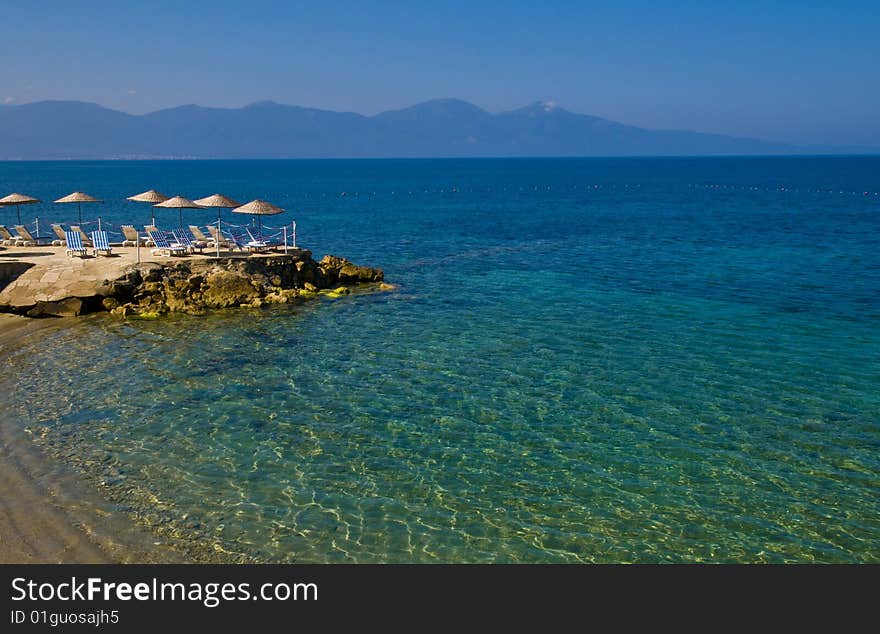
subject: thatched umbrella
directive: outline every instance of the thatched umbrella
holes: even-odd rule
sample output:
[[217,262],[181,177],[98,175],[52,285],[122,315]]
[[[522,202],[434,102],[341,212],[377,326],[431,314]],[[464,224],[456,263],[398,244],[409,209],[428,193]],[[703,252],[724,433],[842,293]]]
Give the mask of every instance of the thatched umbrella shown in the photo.
[[206,207],[181,196],[176,196],[152,206],[162,208],[176,208],[179,212],[179,222],[181,228],[183,226],[182,219],[182,209],[202,209]]
[[259,237],[262,238],[262,229],[261,218],[265,215],[276,215],[284,212],[285,210],[280,208],[265,201],[257,199],[237,208],[233,209],[233,213],[249,214],[257,216],[259,227]]
[[[167,201],[169,197],[155,190],[149,190],[140,194],[128,197],[127,200],[139,202],[149,203],[153,205]],[[155,226],[155,216],[153,215],[151,224]]]
[[[215,194],[195,200],[194,202],[205,207],[212,208],[216,208],[218,213],[218,237],[223,235],[221,225],[222,224],[221,211],[224,207],[231,209],[240,207],[242,204],[224,195],[215,193]],[[219,258],[220,246],[220,240],[216,240],[216,251]]]
[[20,205],[37,203],[42,202],[38,199],[17,193],[12,193],[0,199],[0,205],[5,206],[10,206],[14,205],[17,207],[18,217],[18,225],[22,224],[21,218]]
[[74,192],[66,196],[55,200],[54,203],[59,203],[63,204],[68,203],[76,203],[78,207],[79,224],[82,225],[82,219],[81,204],[86,203],[101,203],[102,201],[82,192]]

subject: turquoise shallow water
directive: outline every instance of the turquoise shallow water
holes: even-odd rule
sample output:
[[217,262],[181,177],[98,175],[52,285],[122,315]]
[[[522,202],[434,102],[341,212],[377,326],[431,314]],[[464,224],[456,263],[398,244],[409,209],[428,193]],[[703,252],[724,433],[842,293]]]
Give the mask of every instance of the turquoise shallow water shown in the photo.
[[[94,317],[78,320],[70,328],[6,353],[2,384],[7,411],[42,448],[100,486],[103,496],[160,533],[204,544],[231,557],[264,561],[547,561],[880,561],[880,330],[880,160],[867,158],[763,159],[82,163],[0,164],[0,177],[14,189],[50,199],[75,188],[114,200],[150,187],[195,197],[218,191],[244,199],[261,196],[294,210],[303,245],[383,268],[400,290],[285,307],[148,321]],[[120,203],[100,208],[105,224],[150,215],[143,207]],[[66,212],[42,205],[28,212],[55,221]]]

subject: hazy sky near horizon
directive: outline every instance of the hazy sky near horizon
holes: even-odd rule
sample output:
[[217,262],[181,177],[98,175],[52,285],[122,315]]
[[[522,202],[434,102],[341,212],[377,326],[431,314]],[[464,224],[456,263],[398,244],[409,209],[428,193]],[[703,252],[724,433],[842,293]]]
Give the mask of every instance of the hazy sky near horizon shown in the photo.
[[266,99],[284,103],[370,114],[438,97],[458,97],[495,112],[549,99],[570,110],[650,128],[690,129],[805,144],[880,146],[880,36],[880,4],[875,1],[678,2],[492,1],[282,2],[217,0],[202,2],[156,0],[141,3],[97,0],[25,2],[1,1],[4,32],[0,42],[0,102],[14,104],[49,99],[84,100],[136,114],[187,103],[231,108]]

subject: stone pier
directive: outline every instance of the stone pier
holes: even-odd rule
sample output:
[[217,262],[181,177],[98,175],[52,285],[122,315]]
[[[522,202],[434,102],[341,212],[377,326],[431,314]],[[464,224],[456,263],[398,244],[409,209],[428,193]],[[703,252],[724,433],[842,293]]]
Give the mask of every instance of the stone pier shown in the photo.
[[112,256],[67,257],[64,247],[36,247],[11,247],[0,251],[0,312],[10,312],[34,317],[53,316],[74,316],[88,312],[107,311],[122,315],[154,316],[170,312],[202,314],[211,309],[235,306],[258,306],[268,303],[287,303],[304,300],[323,293],[344,294],[352,287],[368,284],[385,289],[383,272],[379,269],[355,265],[343,258],[328,255],[319,261],[313,260],[310,250],[290,249],[288,253],[240,254],[222,254],[219,258],[210,253],[170,257],[152,255],[147,248],[114,247]]

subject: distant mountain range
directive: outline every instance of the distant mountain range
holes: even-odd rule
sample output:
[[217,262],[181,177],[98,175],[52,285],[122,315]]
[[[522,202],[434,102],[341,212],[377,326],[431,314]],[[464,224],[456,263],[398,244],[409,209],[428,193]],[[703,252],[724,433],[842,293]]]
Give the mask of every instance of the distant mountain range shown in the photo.
[[821,153],[871,151],[857,148],[804,148],[752,139],[684,131],[642,129],[597,117],[572,113],[550,103],[536,103],[517,110],[493,114],[470,103],[454,99],[439,99],[371,116],[285,105],[267,101],[233,109],[187,105],[136,116],[85,102],[47,101],[18,105],[0,105],[0,159],[247,158],[476,157],[722,155]]

